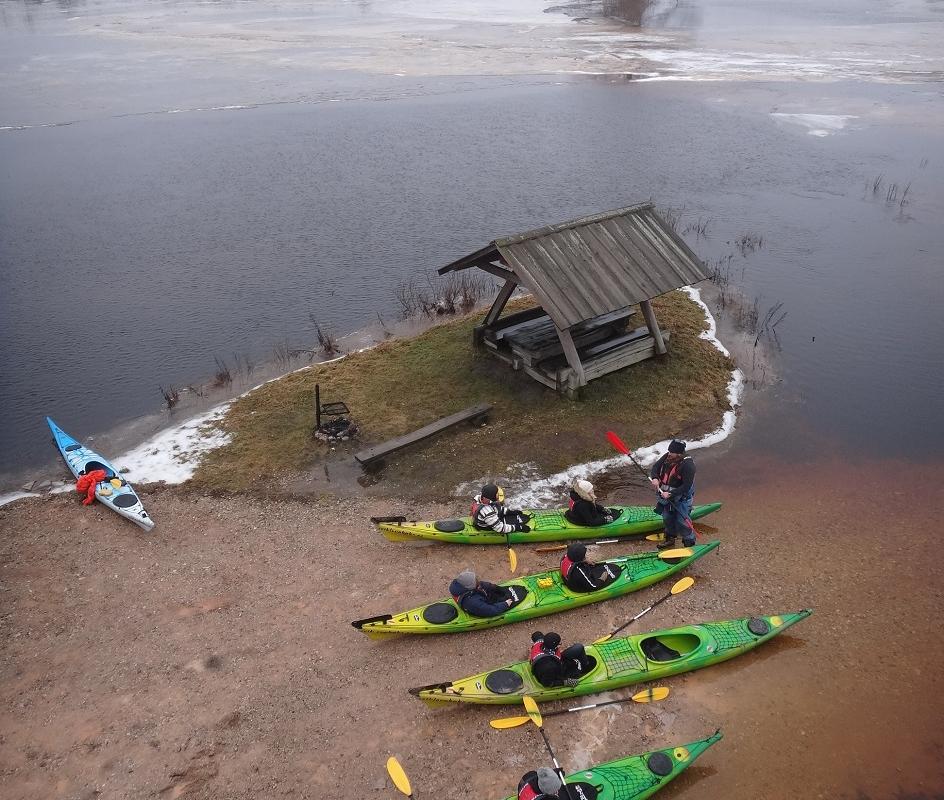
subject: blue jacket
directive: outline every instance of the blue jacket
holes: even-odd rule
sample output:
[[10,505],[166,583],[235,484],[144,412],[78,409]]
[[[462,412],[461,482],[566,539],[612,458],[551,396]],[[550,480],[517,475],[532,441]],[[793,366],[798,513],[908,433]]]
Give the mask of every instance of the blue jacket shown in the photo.
[[457,601],[460,607],[470,615],[480,617],[490,617],[499,615],[507,611],[509,607],[505,601],[511,597],[507,589],[485,581],[480,581],[476,589],[470,590],[462,586],[455,578],[449,585],[449,592]]

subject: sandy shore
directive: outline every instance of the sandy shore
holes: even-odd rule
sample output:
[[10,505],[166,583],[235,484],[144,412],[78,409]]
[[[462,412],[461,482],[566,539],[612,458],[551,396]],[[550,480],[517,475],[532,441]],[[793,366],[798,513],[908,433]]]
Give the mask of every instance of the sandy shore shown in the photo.
[[[536,731],[491,731],[487,721],[508,711],[463,708],[432,712],[406,693],[407,687],[471,673],[523,655],[531,627],[518,625],[466,636],[374,643],[349,626],[350,619],[401,609],[442,595],[449,578],[467,564],[499,579],[506,571],[504,549],[395,545],[376,534],[367,517],[394,509],[422,516],[452,515],[456,507],[413,507],[399,500],[318,498],[306,503],[194,497],[183,487],[145,497],[158,528],[147,536],[102,507],[84,508],[71,494],[24,500],[0,508],[3,642],[0,678],[4,796],[9,798],[176,797],[224,798],[396,796],[382,769],[388,754],[398,755],[422,796],[503,797],[526,769],[545,762]],[[855,468],[851,488],[838,497],[824,495],[841,464],[788,464],[733,447],[722,459],[701,455],[699,499],[724,499],[726,507],[701,528],[724,545],[695,569],[698,586],[640,621],[641,631],[692,621],[815,607],[815,616],[758,651],[729,663],[667,681],[673,694],[658,706],[619,707],[549,720],[548,732],[566,766],[573,769],[632,752],[703,736],[721,726],[726,739],[667,791],[665,797],[889,797],[899,790],[930,798],[944,785],[940,755],[941,639],[936,621],[942,584],[940,560],[932,557],[941,491],[890,489],[887,477],[904,465],[872,462]],[[552,624],[566,639],[593,639],[664,592],[658,585],[638,594],[556,617]],[[520,547],[520,572],[547,568],[552,557]],[[942,486],[942,469],[931,468],[923,485]],[[647,546],[627,544],[599,549],[613,555]],[[646,500],[628,489],[623,500]]]

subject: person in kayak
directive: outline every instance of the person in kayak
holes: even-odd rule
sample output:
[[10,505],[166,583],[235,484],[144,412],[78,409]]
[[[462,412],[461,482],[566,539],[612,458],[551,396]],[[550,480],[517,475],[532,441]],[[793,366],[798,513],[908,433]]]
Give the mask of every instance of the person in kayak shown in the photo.
[[665,529],[665,541],[656,546],[660,550],[672,549],[677,536],[681,535],[684,545],[689,547],[695,544],[695,531],[690,516],[694,495],[694,480],[696,469],[694,461],[691,456],[685,456],[686,442],[672,440],[668,448],[668,452],[658,459],[652,467],[649,474],[650,479],[659,494],[659,499],[654,511],[663,517]]
[[620,566],[603,563],[597,564],[586,559],[587,547],[580,542],[568,545],[567,550],[560,563],[560,572],[565,585],[573,591],[578,592],[589,592],[598,590],[608,585],[618,577],[621,571]]
[[490,617],[500,615],[520,601],[509,588],[501,586],[485,581],[480,581],[473,570],[464,570],[449,584],[449,591],[458,606],[472,616],[481,617]]
[[530,532],[530,528],[528,524],[530,517],[517,510],[507,509],[504,504],[504,490],[494,484],[486,484],[482,489],[480,494],[475,496],[471,509],[471,514],[473,525],[477,530],[492,531],[505,534],[517,531]]
[[542,767],[524,774],[518,784],[518,800],[556,800],[560,797],[559,793],[563,786],[561,780],[553,770],[547,767]]
[[600,505],[596,501],[593,484],[587,480],[579,479],[574,484],[570,492],[569,507],[564,516],[574,524],[583,526],[594,527],[611,523],[619,514],[613,514],[613,510]]
[[537,630],[531,637],[532,644],[529,656],[530,668],[536,680],[545,687],[575,686],[579,681],[594,665],[594,661],[587,655],[583,644],[576,643],[561,651],[561,636],[555,632],[543,633]]

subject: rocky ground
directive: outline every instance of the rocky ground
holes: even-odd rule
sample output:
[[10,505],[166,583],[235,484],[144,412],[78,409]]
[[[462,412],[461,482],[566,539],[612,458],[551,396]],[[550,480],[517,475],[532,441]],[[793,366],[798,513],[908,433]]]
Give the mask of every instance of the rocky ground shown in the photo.
[[[0,657],[0,780],[5,798],[391,798],[397,795],[383,769],[388,755],[399,756],[419,797],[499,798],[511,793],[521,773],[547,760],[534,729],[491,730],[487,720],[510,712],[497,708],[426,709],[406,688],[466,674],[524,656],[532,626],[511,626],[464,636],[373,643],[350,626],[351,619],[400,609],[441,596],[452,575],[472,563],[489,578],[508,574],[504,548],[399,545],[375,533],[367,518],[395,510],[423,517],[452,515],[461,509],[368,498],[276,500],[192,496],[183,488],[143,493],[158,527],[147,535],[99,505],[85,509],[73,494],[25,500],[0,508],[0,607],[3,629]],[[939,470],[929,469],[921,489],[890,491],[888,478],[901,464],[859,465],[850,491],[838,497],[823,495],[839,464],[784,464],[766,456],[733,450],[722,461],[704,455],[700,461],[699,500],[724,499],[727,505],[701,529],[724,544],[695,568],[696,586],[639,621],[640,631],[694,621],[814,607],[814,616],[751,655],[666,682],[673,694],[657,706],[623,706],[548,719],[547,732],[567,769],[706,735],[721,726],[726,738],[664,793],[665,798],[941,798],[941,638],[937,622],[942,588],[935,507],[941,507]],[[666,590],[660,587],[546,620],[568,640],[590,640],[631,616]],[[547,568],[555,557],[518,546],[521,573]],[[599,548],[599,555],[636,551],[647,544],[630,543]]]

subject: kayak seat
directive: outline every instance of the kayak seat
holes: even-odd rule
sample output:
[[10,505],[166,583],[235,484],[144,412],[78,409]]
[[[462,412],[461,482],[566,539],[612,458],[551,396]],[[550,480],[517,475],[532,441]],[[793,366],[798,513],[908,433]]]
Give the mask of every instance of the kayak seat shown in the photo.
[[458,616],[458,611],[454,604],[445,602],[440,602],[431,604],[424,609],[422,616],[424,621],[431,624],[443,624],[451,621]]
[[528,590],[526,586],[522,585],[513,585],[508,587],[507,587],[512,593],[515,599],[509,609],[513,608],[520,604],[528,595]]
[[462,532],[465,528],[465,523],[461,520],[445,520],[434,522],[434,527],[437,531],[444,532]]
[[569,793],[567,789],[562,789],[559,797],[571,797],[586,798],[586,800],[596,800],[603,788],[603,785],[598,786],[582,781],[578,781],[572,782],[568,781]]
[[643,640],[640,644],[642,651],[649,660],[660,662],[670,661],[680,658],[681,654],[677,651],[665,645],[656,637],[652,637]]
[[485,681],[485,687],[490,691],[496,694],[510,694],[520,690],[523,686],[523,679],[516,671],[505,669],[500,669],[492,672],[487,675]]
[[104,470],[106,473],[106,478],[113,476],[113,472],[109,467],[102,463],[94,460],[91,460],[85,463],[84,473],[87,474],[96,470]]

